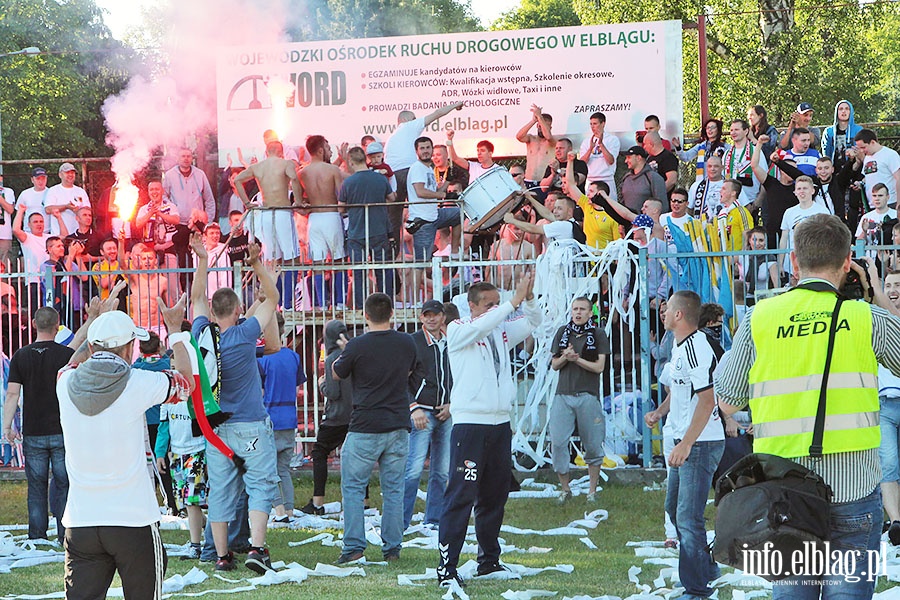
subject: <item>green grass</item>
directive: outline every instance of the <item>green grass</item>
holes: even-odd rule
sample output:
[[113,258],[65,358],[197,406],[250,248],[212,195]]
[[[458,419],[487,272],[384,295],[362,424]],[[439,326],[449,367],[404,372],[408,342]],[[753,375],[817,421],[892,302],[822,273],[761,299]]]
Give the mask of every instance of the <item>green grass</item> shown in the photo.
[[[659,575],[660,566],[644,565],[625,544],[629,541],[662,539],[664,491],[644,492],[641,487],[606,484],[596,505],[587,505],[583,497],[578,497],[560,508],[553,499],[511,499],[506,506],[505,524],[539,530],[564,526],[595,508],[608,509],[610,518],[589,531],[589,537],[599,548],[591,551],[575,536],[500,535],[519,548],[548,547],[553,550],[545,554],[503,554],[503,561],[537,567],[566,564],[575,566],[572,574],[550,572],[516,581],[476,581],[469,584],[467,591],[473,600],[497,598],[506,590],[540,589],[558,591],[558,597],[583,595],[592,596],[610,595],[625,598],[638,591],[627,577],[628,568],[636,564],[644,568],[639,581],[649,584]],[[386,566],[364,566],[367,577],[312,577],[298,586],[294,584],[264,587],[235,596],[236,600],[270,600],[299,597],[315,600],[377,600],[439,598],[442,593],[433,581],[423,587],[401,587],[397,585],[397,574],[418,574],[437,565],[437,551],[404,548],[399,562]],[[319,531],[278,529],[268,531],[268,543],[273,561],[296,562],[313,570],[317,563],[334,563],[340,550],[315,543],[291,548],[287,543],[314,536]],[[16,570],[0,577],[0,595],[41,594],[63,591],[63,564],[55,564]],[[0,524],[27,523],[25,482],[0,482]],[[312,481],[307,473],[295,482],[297,505],[302,506],[311,495]],[[186,588],[184,592],[197,592],[207,589],[223,589],[238,586],[212,578],[203,584]],[[169,562],[167,577],[177,573],[184,574],[199,563],[180,560],[176,557]],[[163,531],[163,538],[168,543],[184,544],[188,539],[187,531]],[[339,500],[339,483],[333,475],[329,482],[327,501]],[[226,576],[231,579],[248,578],[256,575],[242,566]],[[379,505],[380,495],[376,476],[370,488],[374,506]],[[381,560],[380,548],[369,546],[366,553],[369,560]],[[719,600],[730,600],[732,595],[728,587],[719,590]],[[199,564],[200,568],[212,577],[214,572],[212,564]],[[891,586],[882,578],[876,589],[881,591]],[[712,520],[714,508],[709,506],[707,518]],[[463,554],[461,564],[473,556]],[[419,500],[417,510],[422,511],[425,505]]]
[[[548,547],[554,550],[545,554],[506,554],[503,561],[536,567],[564,564],[573,564],[576,570],[570,575],[552,572],[509,582],[478,581],[468,585],[471,598],[495,598],[508,589],[543,589],[560,591],[559,598],[564,596],[609,594],[626,597],[637,591],[627,578],[627,569],[638,561],[625,543],[632,540],[661,539],[664,491],[643,492],[641,488],[608,485],[600,494],[599,504],[588,506],[580,496],[561,508],[551,499],[511,499],[507,504],[505,524],[540,530],[564,526],[595,508],[605,508],[611,516],[588,535],[599,548],[591,551],[574,536],[500,535],[519,548]],[[367,577],[334,578],[330,577],[312,578],[301,584],[303,597],[318,600],[356,598],[404,599],[439,596],[437,585],[430,582],[427,587],[399,587],[396,575],[421,573],[437,565],[437,552],[428,550],[403,549],[401,560],[388,566],[365,566]],[[317,563],[332,563],[340,552],[335,548],[327,548],[315,543],[298,547],[288,547],[288,542],[304,539],[318,533],[310,530],[280,530],[269,530],[268,543],[273,560],[293,561],[313,569]],[[63,590],[63,566],[57,564],[16,570],[9,575],[0,575],[0,587],[4,594],[41,594]],[[1,482],[0,487],[0,523],[26,523],[25,482]],[[292,583],[240,594],[248,600],[281,598],[299,592]],[[301,478],[296,484],[297,503],[302,506],[311,494],[311,479]],[[198,563],[170,560],[167,575],[185,573]],[[182,544],[187,541],[187,532],[163,531],[165,542]],[[189,592],[232,586],[213,578],[204,584],[187,588]],[[370,545],[366,553],[369,560],[381,560],[381,550]],[[337,483],[329,480],[328,500],[337,500]],[[240,566],[229,578],[249,577],[254,574]],[[373,505],[377,505],[379,497],[376,477],[372,485]],[[652,566],[643,582],[656,577],[659,569]],[[213,565],[203,563],[200,568],[212,576]],[[475,556],[462,555],[461,563]],[[425,508],[420,501],[417,510]]]

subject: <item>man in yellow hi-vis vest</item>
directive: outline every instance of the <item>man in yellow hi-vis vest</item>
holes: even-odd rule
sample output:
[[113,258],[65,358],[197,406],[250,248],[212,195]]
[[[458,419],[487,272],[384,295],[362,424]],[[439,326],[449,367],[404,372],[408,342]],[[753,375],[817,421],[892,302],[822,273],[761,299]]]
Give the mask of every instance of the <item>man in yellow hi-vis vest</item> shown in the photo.
[[[878,448],[880,443],[877,362],[900,374],[900,318],[888,312],[892,307],[882,290],[876,269],[870,263],[868,273],[851,259],[849,230],[836,216],[819,214],[809,217],[794,230],[794,248],[789,259],[800,280],[795,290],[759,302],[744,319],[734,339],[733,350],[714,382],[721,410],[729,415],[750,403],[754,427],[754,451],[789,458],[820,474],[833,491],[829,564],[839,557],[844,568],[833,568],[823,579],[804,577],[804,570],[814,567],[785,556],[783,570],[793,576],[776,583],[772,592],[775,599],[871,598],[877,573],[871,572],[864,549],[878,550],[882,512]],[[859,275],[866,295],[875,305],[849,299],[841,303],[835,320],[836,332],[826,391],[824,435],[820,457],[810,457],[814,425],[825,366],[832,315],[837,305],[838,292],[851,269]]]

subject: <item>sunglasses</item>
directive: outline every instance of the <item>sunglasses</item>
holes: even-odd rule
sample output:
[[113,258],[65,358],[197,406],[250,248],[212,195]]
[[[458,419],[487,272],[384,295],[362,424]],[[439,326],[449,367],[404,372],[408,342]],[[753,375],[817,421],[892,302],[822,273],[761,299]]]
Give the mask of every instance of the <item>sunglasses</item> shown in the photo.
[[522,173],[511,173],[510,172],[511,176],[515,177],[524,176],[524,172],[520,172]]
[[672,204],[682,204],[687,203],[687,200],[685,200],[671,199],[670,202]]

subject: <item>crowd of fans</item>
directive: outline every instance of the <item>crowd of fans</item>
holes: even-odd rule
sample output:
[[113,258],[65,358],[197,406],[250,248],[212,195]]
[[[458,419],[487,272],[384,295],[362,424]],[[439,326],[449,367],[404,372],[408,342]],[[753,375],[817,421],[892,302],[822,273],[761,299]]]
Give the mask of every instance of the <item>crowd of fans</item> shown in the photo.
[[[782,133],[768,123],[764,107],[750,106],[746,119],[725,120],[707,119],[696,144],[685,150],[678,138],[664,139],[657,116],[649,115],[629,148],[605,131],[606,115],[594,113],[581,146],[552,133],[552,118],[536,106],[516,137],[524,144],[525,161],[495,162],[491,140],[478,141],[475,161],[457,155],[452,129],[439,141],[422,135],[428,125],[463,104],[451,104],[423,117],[401,112],[397,132],[385,143],[366,135],[357,147],[342,143],[335,158],[326,138],[314,134],[298,149],[265,132],[266,157],[224,170],[217,195],[187,148],[168,172],[141,174],[142,202],[134,214],[94,221],[99,204],[76,185],[74,165],[59,166],[60,183],[48,189],[46,169],[34,168],[31,187],[14,199],[10,189],[0,188],[0,265],[18,278],[1,279],[3,359],[15,391],[35,385],[18,349],[31,339],[31,324],[41,345],[61,340],[95,318],[90,298],[115,299],[137,327],[150,332],[134,351],[134,369],[156,371],[169,369],[168,336],[179,343],[190,329],[198,340],[216,323],[223,335],[212,344],[221,352],[222,404],[234,418],[217,433],[237,443],[249,425],[272,429],[271,443],[248,449],[245,466],[213,451],[190,427],[192,416],[184,403],[152,407],[146,414],[154,471],[168,475],[163,486],[171,512],[183,511],[190,523],[191,558],[214,558],[220,570],[234,569],[234,550],[249,550],[247,566],[262,573],[271,568],[263,532],[272,507],[272,526],[289,525],[295,509],[289,466],[295,450],[298,399],[308,371],[320,372],[281,342],[293,343],[294,330],[286,331],[283,311],[318,307],[366,309],[368,323],[389,331],[392,304],[419,306],[422,333],[394,342],[416,360],[383,366],[408,371],[409,427],[426,431],[426,438],[409,447],[402,506],[393,525],[409,525],[426,454],[447,470],[449,427],[446,324],[462,311],[485,311],[500,303],[499,291],[516,289],[511,310],[532,301],[533,277],[519,265],[500,268],[491,261],[530,261],[558,240],[574,240],[598,252],[623,237],[651,254],[648,292],[652,314],[652,370],[661,369],[672,352],[672,336],[661,335],[671,291],[698,288],[709,280],[730,308],[706,302],[699,324],[710,338],[728,342],[736,305],[752,306],[765,291],[798,282],[789,258],[795,227],[814,214],[835,214],[860,241],[888,245],[900,242],[895,205],[900,188],[900,156],[855,122],[850,102],[835,105],[833,123],[823,131],[810,126],[814,108],[801,102]],[[357,373],[351,363],[363,342],[347,347],[349,331],[340,321],[325,325],[326,367],[317,381],[328,403],[315,448],[315,492],[301,512],[323,515],[328,454],[344,441],[361,390],[339,381]],[[621,331],[608,341],[593,319],[594,306],[603,320],[606,280],[596,298],[575,299],[571,324],[558,332],[552,368],[559,370],[591,353],[588,369],[608,392],[638,380],[613,381],[612,371],[633,372],[639,341]],[[495,226],[474,229],[458,203],[471,182],[503,173],[519,202]],[[447,474],[438,472],[430,482],[425,524],[440,523]],[[472,267],[444,270],[443,281],[432,281],[431,258],[461,253],[474,261]],[[730,255],[695,271],[676,259],[679,251],[729,251]],[[555,435],[554,465],[569,500],[566,442],[573,431]],[[17,398],[7,393],[3,425],[7,443],[29,430],[14,416]],[[591,446],[591,498],[595,489],[604,432],[580,432]],[[360,506],[369,471],[344,476],[344,496]],[[194,322],[179,327],[169,307],[189,289]],[[687,189],[679,185],[679,162],[696,163],[696,179]],[[250,265],[261,287],[248,278],[236,285],[237,263]],[[896,268],[896,251],[872,254],[887,267]],[[347,546],[338,563],[357,561],[363,550]],[[210,524],[202,547],[202,507],[209,504]],[[44,537],[47,519],[44,513],[29,536]],[[48,468],[33,476],[46,497]],[[493,370],[510,367],[494,347]],[[384,548],[386,561],[400,557],[398,544]],[[425,298],[460,298],[468,289],[467,302],[445,303]],[[371,292],[377,292],[379,320],[372,320]],[[584,336],[582,351],[568,345],[569,336]],[[740,426],[729,417],[725,430],[734,438]],[[56,481],[56,513],[66,492]],[[617,177],[619,155],[624,155],[625,173]],[[262,391],[260,407],[245,399]],[[10,445],[0,459],[12,462]],[[207,469],[214,486],[207,496]],[[442,555],[442,568],[456,563]]]

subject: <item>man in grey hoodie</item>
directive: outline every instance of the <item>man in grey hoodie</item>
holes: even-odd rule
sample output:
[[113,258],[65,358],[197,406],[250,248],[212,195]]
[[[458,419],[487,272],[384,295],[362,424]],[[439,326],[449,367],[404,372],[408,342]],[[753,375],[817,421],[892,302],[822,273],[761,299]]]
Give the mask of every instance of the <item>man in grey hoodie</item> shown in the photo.
[[[56,387],[66,448],[66,465],[70,478],[69,495],[62,521],[66,528],[65,541],[66,595],[70,598],[104,597],[118,569],[125,597],[132,599],[160,598],[166,558],[158,528],[160,514],[154,488],[147,474],[144,412],[153,405],[186,399],[191,391],[193,379],[188,352],[190,333],[176,333],[168,337],[174,351],[173,363],[176,370],[159,372],[132,370],[130,365],[135,341],[149,339],[148,332],[135,326],[130,317],[121,311],[97,312],[97,301],[87,323],[82,327],[73,344],[87,335],[87,348],[76,352],[70,365],[60,371]],[[171,310],[160,302],[168,331],[179,331],[187,296],[183,296]]]

